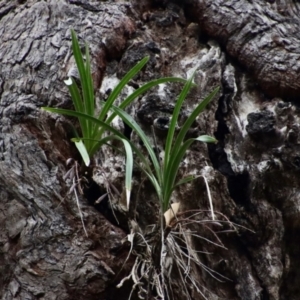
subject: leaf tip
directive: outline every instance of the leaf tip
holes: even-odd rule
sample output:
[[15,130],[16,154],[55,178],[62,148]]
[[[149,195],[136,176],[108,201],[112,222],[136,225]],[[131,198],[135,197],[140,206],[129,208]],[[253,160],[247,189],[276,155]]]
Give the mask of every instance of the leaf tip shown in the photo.
[[126,188],[126,207],[128,211],[129,209],[130,202],[131,190]]
[[72,81],[71,77],[70,77],[66,80],[64,80],[64,82],[67,86],[71,86],[73,82]]
[[75,144],[78,150],[79,151],[84,162],[87,167],[90,165],[90,158],[85,146],[82,140],[74,138],[74,139],[71,140],[74,142],[75,142]]

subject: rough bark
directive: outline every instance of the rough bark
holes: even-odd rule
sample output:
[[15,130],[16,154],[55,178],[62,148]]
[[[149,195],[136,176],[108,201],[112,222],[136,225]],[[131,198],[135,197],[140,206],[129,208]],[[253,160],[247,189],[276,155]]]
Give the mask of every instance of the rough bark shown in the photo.
[[[198,102],[216,86],[221,86],[219,95],[199,118],[189,134],[195,136],[201,133],[215,135],[219,142],[216,146],[194,145],[181,165],[180,175],[193,174],[204,176],[208,181],[215,208],[231,221],[248,229],[241,228],[238,233],[224,233],[219,235],[227,250],[195,240],[195,249],[212,253],[199,255],[201,260],[209,267],[230,279],[220,283],[202,269],[195,268],[194,273],[207,299],[299,299],[299,204],[299,115],[296,98],[299,91],[299,3],[288,1],[233,1],[212,0],[103,2],[97,1],[30,0],[26,1],[0,1],[0,210],[0,294],[3,299],[128,299],[132,282],[119,289],[115,285],[129,273],[133,263],[132,256],[119,275],[128,250],[120,247],[121,241],[128,233],[128,221],[135,217],[142,229],[158,219],[158,203],[152,186],[137,171],[133,191],[131,211],[127,214],[117,209],[119,198],[115,196],[116,220],[107,199],[96,205],[95,200],[113,186],[122,192],[124,175],[124,158],[108,148],[103,148],[95,158],[89,184],[79,198],[88,237],[84,234],[74,194],[68,192],[72,183],[64,178],[67,158],[80,159],[70,139],[72,135],[71,124],[77,121],[40,111],[41,106],[73,107],[63,80],[74,71],[74,62],[70,48],[70,28],[74,28],[83,44],[84,40],[88,42],[92,54],[93,76],[98,98],[104,99],[115,84],[132,66],[146,55],[151,56],[148,65],[123,93],[128,94],[139,85],[151,79],[169,75],[187,77],[193,68],[197,68],[195,80],[198,85],[186,101],[180,117],[179,127]],[[158,152],[163,150],[166,128],[160,126],[172,113],[173,105],[182,86],[168,84],[142,97],[128,109],[152,140],[151,125],[155,128]],[[208,209],[207,192],[204,180],[200,178],[194,182],[180,188],[173,196],[183,204],[182,211],[193,209]],[[172,277],[175,299],[189,299],[175,271]],[[201,295],[190,287],[191,299],[204,299]],[[209,238],[207,228],[198,226],[197,233]],[[118,119],[113,126],[126,131],[122,122]],[[138,142],[137,137],[132,133],[131,139]]]

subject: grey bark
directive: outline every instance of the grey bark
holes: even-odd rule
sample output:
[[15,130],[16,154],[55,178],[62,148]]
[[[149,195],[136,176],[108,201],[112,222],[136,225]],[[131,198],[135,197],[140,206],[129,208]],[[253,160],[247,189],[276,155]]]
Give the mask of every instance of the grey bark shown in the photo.
[[[194,145],[182,164],[180,175],[193,174],[205,176],[209,184],[215,208],[233,222],[249,229],[241,229],[238,233],[224,233],[219,236],[228,250],[195,241],[196,249],[212,253],[199,256],[208,267],[231,279],[221,283],[202,270],[195,267],[194,274],[208,299],[299,299],[299,199],[299,110],[297,106],[297,95],[299,91],[299,3],[287,1],[208,1],[193,0],[158,3],[154,1],[43,1],[32,0],[28,1],[0,1],[0,225],[0,298],[5,299],[128,299],[131,288],[130,283],[118,290],[115,285],[130,272],[133,262],[132,256],[119,275],[128,250],[118,247],[128,232],[127,220],[135,216],[143,229],[157,220],[158,206],[154,191],[144,178],[136,174],[130,214],[125,214],[116,209],[117,223],[108,205],[93,205],[95,200],[113,186],[122,193],[124,174],[124,157],[104,147],[96,157],[91,170],[94,184],[85,195],[79,195],[88,237],[84,233],[74,195],[68,192],[72,183],[64,178],[67,158],[80,159],[70,139],[73,135],[70,124],[77,124],[74,120],[40,111],[42,106],[72,107],[71,101],[63,81],[75,67],[70,48],[70,28],[74,28],[82,42],[87,41],[91,50],[94,82],[98,98],[105,98],[113,86],[132,66],[146,55],[150,55],[150,61],[135,81],[123,92],[123,96],[150,79],[170,75],[187,77],[193,68],[197,68],[195,80],[198,85],[186,101],[180,117],[180,125],[198,102],[216,86],[222,87],[219,94],[197,121],[191,135],[205,133],[216,136],[219,142],[216,146]],[[151,124],[155,127],[158,151],[163,150],[165,131],[157,125],[172,114],[172,108],[182,85],[167,85],[137,100],[128,110],[152,139]],[[184,210],[209,208],[204,181],[200,178],[193,183],[180,188],[173,196],[176,201],[180,200]],[[172,276],[175,299],[188,299],[176,272]],[[190,287],[192,299],[204,298]],[[207,229],[199,226],[196,231],[206,237]],[[117,208],[120,200],[116,194],[112,206]],[[118,120],[113,125],[124,130],[124,124]],[[139,142],[133,133],[132,140]]]

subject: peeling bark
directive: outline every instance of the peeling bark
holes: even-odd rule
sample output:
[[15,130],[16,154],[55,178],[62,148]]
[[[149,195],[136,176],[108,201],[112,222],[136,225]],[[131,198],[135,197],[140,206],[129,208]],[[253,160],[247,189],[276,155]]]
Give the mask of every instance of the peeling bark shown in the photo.
[[[209,210],[207,179],[215,210],[240,226],[238,233],[220,232],[219,237],[226,249],[195,239],[193,243],[197,250],[212,254],[199,254],[199,259],[213,270],[231,279],[221,283],[202,269],[194,266],[193,273],[207,299],[253,300],[260,299],[296,299],[300,298],[298,265],[299,201],[299,109],[296,103],[299,90],[298,42],[299,22],[297,16],[299,6],[298,2],[276,1],[232,1],[214,0],[162,1],[68,1],[58,0],[44,1],[30,0],[26,1],[0,1],[0,245],[0,295],[2,299],[128,299],[132,285],[130,281],[120,289],[115,288],[121,279],[129,274],[135,258],[132,254],[122,270],[129,249],[121,246],[121,242],[129,232],[128,222],[135,218],[142,230],[157,222],[159,206],[152,185],[136,170],[130,211],[126,214],[120,207],[124,176],[124,157],[104,146],[94,159],[92,168],[85,175],[90,180],[88,186],[82,183],[86,194],[78,195],[88,236],[84,234],[74,194],[69,192],[73,182],[63,179],[68,169],[66,162],[69,157],[80,160],[79,156],[70,140],[73,136],[72,125],[77,126],[76,121],[40,111],[41,106],[73,107],[63,80],[70,74],[76,75],[71,49],[70,28],[74,28],[82,44],[87,41],[91,52],[97,99],[105,99],[116,84],[133,65],[147,55],[151,58],[146,67],[123,92],[118,101],[142,84],[152,79],[168,75],[187,77],[197,68],[195,80],[198,86],[185,101],[180,117],[178,126],[182,125],[197,103],[215,87],[221,86],[220,94],[197,120],[188,134],[191,138],[204,133],[214,135],[220,142],[216,145],[193,145],[181,165],[180,176],[191,174],[200,176],[194,182],[180,187],[173,195],[173,200],[182,202],[181,212],[195,209]],[[128,111],[145,130],[157,151],[162,154],[168,125],[176,99],[183,86],[166,84],[140,98],[129,107]],[[171,277],[175,299],[204,299],[192,286],[183,290],[181,281],[175,269]],[[124,132],[139,145],[139,139],[117,118],[113,125]],[[206,226],[197,226],[193,229],[204,238],[213,238]],[[104,197],[98,202],[99,197],[110,191],[115,197]],[[156,142],[154,142],[151,125],[155,128]],[[211,218],[208,211],[202,218]],[[136,291],[131,299],[138,299]]]

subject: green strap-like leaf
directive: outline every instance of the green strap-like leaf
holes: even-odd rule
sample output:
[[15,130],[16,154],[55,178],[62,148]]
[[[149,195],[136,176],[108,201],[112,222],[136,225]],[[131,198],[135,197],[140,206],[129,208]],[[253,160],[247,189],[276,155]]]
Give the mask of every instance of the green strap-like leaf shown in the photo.
[[[124,109],[130,104],[134,101],[133,100],[140,96],[155,86],[159,85],[160,84],[172,82],[177,82],[186,83],[186,80],[182,78],[170,77],[166,77],[164,78],[156,79],[149,82],[145,84],[141,87],[139,88],[131,94],[123,101],[121,103],[119,106],[120,108]],[[113,120],[116,115],[114,112],[108,119],[107,122],[109,123]]]
[[85,146],[82,140],[77,138],[75,140],[74,138],[75,145],[77,148],[84,162],[87,167],[90,165],[90,158],[87,151]]
[[104,120],[107,114],[111,107],[123,88],[144,66],[148,61],[150,57],[146,57],[143,59],[132,68],[122,79],[119,83],[113,90],[109,97],[106,101],[100,113],[98,118],[101,120]]
[[212,137],[205,135],[195,138],[189,139],[184,142],[178,150],[175,156],[171,158],[165,173],[166,174],[164,178],[165,179],[164,194],[164,200],[163,205],[164,211],[168,209],[170,198],[175,186],[175,182],[179,168],[179,166],[182,161],[185,154],[187,150],[192,144],[194,141],[209,142],[215,143],[218,141]]
[[76,64],[79,74],[82,87],[83,97],[83,103],[84,111],[80,112],[86,113],[88,112],[88,108],[87,102],[89,98],[88,97],[87,79],[84,62],[80,48],[76,34],[72,28],[71,32],[72,40],[72,49]]
[[189,80],[186,83],[182,91],[179,96],[174,108],[169,128],[165,147],[164,166],[166,169],[169,162],[170,153],[172,148],[173,140],[174,142],[174,135],[178,119],[182,105],[192,85],[193,77],[194,79],[194,73]]
[[[79,73],[82,91],[83,99],[83,105],[84,111],[80,111],[94,117],[94,105],[95,107],[94,98],[93,83],[91,75],[90,66],[90,60],[88,46],[85,46],[86,51],[85,56],[86,54],[86,64],[85,64],[80,48],[77,37],[74,31],[75,30],[71,30],[73,54],[75,59],[77,68]],[[87,129],[86,132],[89,135],[85,137],[91,137],[93,132],[93,127],[90,122],[86,122]],[[90,150],[89,142],[87,142],[87,149]]]
[[193,111],[183,125],[175,141],[174,145],[172,149],[172,156],[178,151],[176,150],[181,148],[180,147],[185,137],[187,132],[191,127],[198,115],[205,109],[208,104],[215,96],[218,92],[219,91],[219,87],[215,89],[200,103],[198,105]]
[[129,210],[130,200],[132,186],[132,182],[133,162],[134,164],[133,156],[132,147],[129,141],[124,138],[121,138],[113,135],[105,138],[101,141],[106,143],[110,140],[113,139],[117,139],[123,142],[125,150],[126,155],[125,172],[125,181],[126,199],[126,206],[127,210]]
[[[80,112],[84,112],[84,109],[83,104],[79,90],[77,85],[75,81],[70,77],[69,79],[64,81],[68,88],[72,98],[74,106],[76,111]],[[89,136],[88,129],[87,120],[83,119],[84,118],[79,118],[80,125],[82,132],[83,136],[87,137]]]
[[[109,136],[104,138],[101,142],[107,144],[108,140],[117,139],[123,142],[125,150],[126,155],[126,159],[125,168],[126,170],[125,175],[125,179],[126,201],[126,205],[127,211],[129,208],[132,183],[133,161],[133,155],[132,148],[130,144],[125,138],[121,138],[117,136],[113,135],[114,136]],[[83,140],[87,141],[85,140],[87,139],[75,138],[70,139],[74,142],[82,157],[87,167],[90,163],[90,159],[83,143]],[[108,144],[110,147],[111,145]]]
[[[137,156],[140,160],[139,164],[136,159],[133,161],[138,168],[147,176],[155,188],[158,194],[161,194],[161,190],[159,185],[151,169],[151,167],[146,157],[145,156],[131,141],[127,140],[127,141],[130,145],[133,151]],[[110,140],[119,138],[113,135],[111,135],[103,138],[99,141],[93,139],[92,141],[96,142],[100,142],[101,145],[105,144],[106,145],[110,147],[119,152],[123,153],[120,149],[108,143]],[[70,139],[74,142],[79,138],[74,138]],[[78,139],[87,140],[84,138],[80,138]],[[123,139],[126,140],[125,136]]]
[[86,61],[85,65],[86,85],[86,90],[87,88],[86,94],[88,95],[87,98],[87,107],[86,113],[94,117],[95,104],[94,97],[94,91],[92,75],[91,70],[91,65],[90,58],[89,49],[87,44],[85,44],[85,49]]
[[118,107],[114,106],[112,106],[112,110],[129,126],[137,133],[143,142],[145,146],[153,164],[157,179],[160,185],[162,184],[162,176],[159,163],[155,153],[152,147],[149,142],[148,138],[140,127],[132,117],[124,111]]
[[200,136],[196,138],[195,137],[195,141],[200,141],[206,143],[216,143],[218,142],[215,138],[208,135],[202,135]]
[[91,116],[84,113],[79,112],[71,110],[56,108],[46,107],[42,107],[43,110],[63,115],[66,115],[79,118],[83,118],[92,122],[93,122],[99,126],[103,126],[104,127],[109,131],[121,138],[125,138],[126,140],[126,137],[117,130],[108,124],[104,123],[106,122],[101,121],[96,118]]
[[[122,109],[124,109],[130,104],[138,97],[146,92],[155,86],[159,85],[160,84],[171,82],[178,82],[185,83],[186,81],[185,79],[173,77],[165,77],[167,78],[162,78],[153,80],[147,83],[141,87],[139,88],[131,94],[123,101],[121,103],[119,106]],[[95,135],[92,137],[96,140],[99,136],[100,138],[104,132],[104,128],[100,128],[99,131],[95,131]],[[108,118],[106,121],[106,123],[110,124],[117,114],[113,112]]]
[[199,177],[197,176],[196,176],[191,175],[187,176],[177,182],[176,185],[175,184],[172,191],[179,186],[183,184],[185,184],[194,180]]
[[[71,110],[62,109],[46,107],[42,107],[43,110],[54,113],[71,116],[74,117],[86,119],[90,121],[95,123],[98,127],[102,126],[107,130],[114,134],[114,135],[120,139],[126,140],[126,137],[121,133],[119,131],[112,127],[108,124],[96,118],[83,113],[78,112]],[[143,169],[147,174],[147,176],[152,174],[151,168],[148,163],[147,160],[140,150],[132,143],[129,140],[128,143],[130,143],[132,149],[133,149],[134,153],[136,153],[143,164],[144,168]],[[80,138],[81,137],[72,139],[72,141],[75,141],[79,139],[84,140],[84,141],[89,140],[94,142],[98,142],[100,146],[103,144],[107,143],[112,137],[110,136],[108,137],[102,138],[102,139],[98,141],[98,140],[89,139],[84,137]],[[92,156],[92,153],[88,155]]]
[[126,165],[125,180],[126,198],[126,204],[127,210],[129,210],[130,200],[131,191],[132,181],[133,160],[133,158],[132,149],[129,143],[126,139],[121,139],[124,145],[126,153]]

